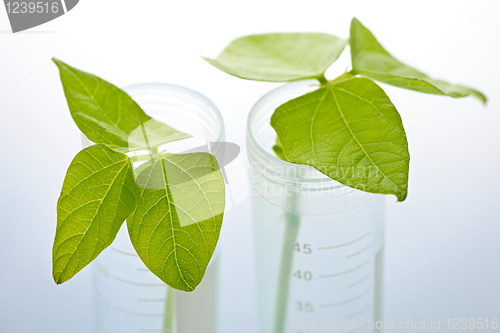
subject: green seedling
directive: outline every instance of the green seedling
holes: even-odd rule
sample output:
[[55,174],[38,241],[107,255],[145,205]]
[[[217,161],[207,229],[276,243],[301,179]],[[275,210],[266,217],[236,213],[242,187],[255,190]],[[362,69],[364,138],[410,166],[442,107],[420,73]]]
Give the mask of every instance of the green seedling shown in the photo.
[[[347,186],[373,193],[394,194],[399,202],[407,198],[410,155],[406,135],[400,115],[385,92],[375,81],[424,93],[450,96],[455,98],[473,95],[486,104],[486,97],[478,91],[471,88],[434,79],[394,58],[377,40],[369,30],[355,18],[351,22],[349,41],[328,34],[312,33],[280,33],[252,35],[236,39],[215,59],[205,58],[208,62],[225,72],[244,79],[275,82],[284,82],[308,79],[319,80],[319,88],[279,106],[271,117],[271,125],[277,133],[277,144],[273,149],[278,157],[292,163],[311,166],[331,178]],[[324,73],[343,51],[346,44],[350,44],[352,70],[331,81],[326,80]]]
[[[291,100],[276,108],[269,122],[276,132],[277,138],[273,150],[280,159],[293,163],[310,166],[339,183],[367,192],[396,195],[398,201],[403,201],[407,198],[410,157],[406,135],[400,115],[385,92],[375,81],[424,93],[450,96],[455,98],[473,95],[486,104],[486,97],[478,91],[464,86],[454,85],[435,79],[399,61],[383,48],[370,31],[355,18],[351,22],[349,41],[328,34],[312,33],[280,33],[251,35],[237,39],[230,43],[216,59],[205,58],[208,62],[225,72],[244,79],[274,82],[285,82],[309,79],[314,79],[318,81],[316,90]],[[293,255],[291,250],[295,243],[301,222],[301,215],[284,211],[284,230],[280,269],[277,285],[273,333],[285,333]],[[325,72],[344,50],[348,43],[350,46],[352,69],[331,81],[326,80]],[[287,197],[290,206],[298,205],[296,196],[292,194]]]
[[[208,153],[196,153],[176,154],[159,152],[159,146],[171,142],[192,137],[149,117],[129,95],[112,84],[94,75],[76,69],[58,60],[53,59],[59,69],[64,91],[73,120],[86,137],[95,144],[79,152],[68,169],[57,205],[57,226],[53,249],[53,276],[57,285],[67,281],[92,261],[113,242],[122,224],[126,221],[131,241],[137,253],[148,269],[172,288],[192,292],[202,280],[217,243],[222,223],[225,200],[225,188],[223,175],[214,156]],[[146,150],[148,154],[136,154]],[[136,169],[133,163],[140,164]]]

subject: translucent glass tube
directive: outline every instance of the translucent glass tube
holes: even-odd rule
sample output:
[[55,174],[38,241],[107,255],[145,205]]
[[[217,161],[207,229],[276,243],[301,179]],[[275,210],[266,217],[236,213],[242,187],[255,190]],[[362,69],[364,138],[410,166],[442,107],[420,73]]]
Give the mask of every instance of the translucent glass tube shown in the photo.
[[252,197],[252,211],[256,252],[257,281],[259,309],[259,333],[294,333],[307,332],[319,329],[337,329],[343,332],[371,332],[377,330],[372,323],[380,318],[384,214],[383,197],[352,189],[332,180],[310,167],[287,163],[275,156],[271,148],[276,142],[276,133],[270,125],[270,117],[277,107],[289,100],[319,88],[317,81],[309,80],[287,84],[272,91],[263,97],[254,105],[248,119],[247,141]]
[[[215,252],[202,283],[191,293],[174,290],[166,285],[157,277],[149,271],[137,255],[130,241],[125,223],[112,245],[100,254],[93,263],[97,320],[97,332],[104,333],[215,333],[217,328],[218,251]],[[169,152],[180,152],[213,142],[222,142],[224,138],[224,127],[222,117],[215,105],[204,96],[186,88],[164,84],[143,84],[128,87],[124,89],[150,116],[192,136],[193,138],[163,145],[159,150],[165,149]],[[90,142],[84,138],[84,146],[89,146]],[[137,154],[146,154],[149,152],[140,152]]]

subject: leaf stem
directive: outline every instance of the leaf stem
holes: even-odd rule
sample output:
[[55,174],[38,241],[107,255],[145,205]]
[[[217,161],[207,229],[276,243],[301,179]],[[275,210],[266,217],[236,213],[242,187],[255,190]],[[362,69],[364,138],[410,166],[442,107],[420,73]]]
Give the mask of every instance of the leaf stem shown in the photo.
[[349,72],[346,72],[339,76],[333,80],[332,81],[328,81],[324,75],[324,74],[320,77],[317,78],[318,80],[321,84],[321,86],[327,86],[338,83],[338,82],[346,80],[351,78],[355,76],[357,74],[353,71]]
[[154,157],[158,155],[158,145],[154,145],[156,146],[150,147],[150,150],[153,156]]
[[329,82],[326,78],[324,74],[321,75],[321,76],[317,78],[321,85],[327,85]]
[[151,159],[151,155],[147,154],[149,155],[135,155],[130,157],[130,160],[134,163],[136,162],[147,161]]

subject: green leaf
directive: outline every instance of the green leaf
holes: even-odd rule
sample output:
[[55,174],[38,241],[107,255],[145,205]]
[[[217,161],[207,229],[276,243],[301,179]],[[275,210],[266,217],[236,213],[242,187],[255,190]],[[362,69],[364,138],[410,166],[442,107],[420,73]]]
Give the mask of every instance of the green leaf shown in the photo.
[[246,79],[263,81],[280,82],[322,77],[327,68],[337,59],[345,47],[347,40],[326,34],[318,33],[274,33],[270,34],[261,34],[242,37],[231,42],[216,59],[203,58],[221,70],[229,74]]
[[201,281],[215,249],[221,228],[225,203],[225,187],[223,175],[214,157],[207,153],[190,153],[188,154],[165,154],[147,162],[135,170],[137,184],[142,188],[137,207],[132,216],[127,221],[131,241],[140,257],[147,267],[163,281],[173,288],[192,292]]
[[282,159],[280,160],[288,161],[286,158],[286,157],[283,152],[283,149],[280,143],[278,138],[277,137],[276,143],[272,148],[272,149],[278,158]]
[[368,78],[351,78],[319,89],[290,101],[277,108],[271,119],[271,125],[276,131],[286,159],[294,163],[312,166],[319,171],[342,184],[368,192],[397,195],[398,201],[403,201],[407,195],[409,164],[409,155],[406,135],[399,114],[384,91]]
[[472,95],[479,99],[484,103],[488,102],[486,98],[481,92],[471,88],[459,85],[455,85],[439,80],[433,79],[418,70],[403,63],[398,60],[385,50],[370,31],[365,27],[355,18],[352,19],[350,33],[350,43],[353,72],[371,78],[380,82],[403,88],[425,93],[451,96],[456,98]]
[[153,147],[170,142],[188,138],[191,136],[181,132],[148,116],[132,98],[122,90],[110,83],[94,75],[81,71],[54,58],[53,60],[59,68],[61,80],[72,117],[79,128],[92,142],[105,144],[117,151],[125,152]]
[[57,205],[57,226],[53,249],[53,276],[57,285],[68,280],[97,257],[99,253],[112,243],[119,229],[129,214],[134,210],[138,193],[138,188],[135,183],[129,158],[124,154],[114,151],[102,144],[97,144],[89,147],[79,152],[69,167]]

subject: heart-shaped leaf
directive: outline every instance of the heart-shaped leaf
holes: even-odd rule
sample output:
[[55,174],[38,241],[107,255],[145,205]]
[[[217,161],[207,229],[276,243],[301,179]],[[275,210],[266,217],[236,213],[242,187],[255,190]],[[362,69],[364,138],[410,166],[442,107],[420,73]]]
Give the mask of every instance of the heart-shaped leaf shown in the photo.
[[403,88],[425,93],[451,96],[456,98],[472,95],[479,99],[484,103],[488,102],[486,98],[481,92],[471,88],[459,85],[454,85],[441,80],[433,79],[418,70],[403,63],[398,60],[385,50],[370,31],[355,18],[352,19],[350,33],[350,43],[353,72],[371,78],[380,82]]
[[311,166],[331,178],[345,185],[369,192],[396,195],[399,201],[403,201],[407,195],[409,164],[409,155],[406,135],[399,114],[384,91],[368,78],[351,78],[324,87],[290,101],[277,108],[271,119],[271,125],[276,130],[286,161]]
[[131,241],[140,257],[147,267],[164,282],[174,288],[192,292],[201,281],[215,249],[221,228],[225,202],[225,187],[223,175],[213,155],[206,153],[189,153],[187,154],[166,154],[142,164],[135,172],[137,185],[142,188],[136,209],[133,214],[127,221]]
[[130,160],[125,154],[114,151],[102,144],[97,144],[89,147],[79,152],[69,167],[57,206],[57,226],[53,249],[53,275],[55,282],[59,284],[68,280],[97,257],[99,253],[111,244],[124,221],[135,208],[136,200],[139,191],[135,183],[131,167]]
[[229,74],[246,79],[263,81],[280,82],[322,77],[327,68],[337,59],[344,49],[348,41],[332,35],[319,33],[271,33],[245,36],[231,42],[216,59],[204,58],[210,63],[221,70]]
[[92,142],[105,144],[117,151],[126,152],[158,146],[162,144],[191,137],[163,123],[157,121],[148,116],[132,98],[122,90],[110,83],[92,74],[81,71],[54,58],[54,61],[58,67],[65,94],[72,117],[79,128]]

